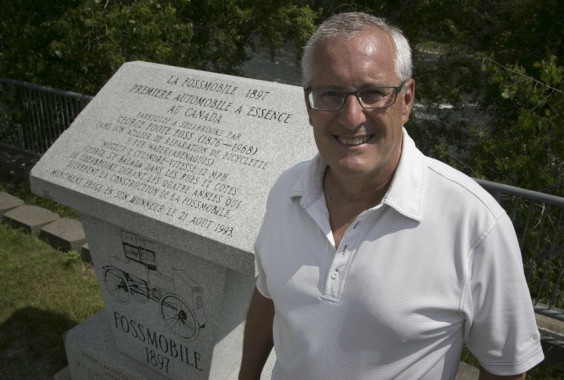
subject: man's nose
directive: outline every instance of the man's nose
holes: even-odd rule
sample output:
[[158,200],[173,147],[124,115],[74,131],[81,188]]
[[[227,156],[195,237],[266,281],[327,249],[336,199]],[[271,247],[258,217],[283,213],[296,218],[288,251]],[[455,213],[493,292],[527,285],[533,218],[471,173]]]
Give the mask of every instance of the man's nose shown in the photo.
[[342,125],[349,129],[353,129],[366,122],[366,117],[364,108],[361,105],[358,99],[354,94],[349,94],[345,100],[343,107],[339,112],[339,118]]

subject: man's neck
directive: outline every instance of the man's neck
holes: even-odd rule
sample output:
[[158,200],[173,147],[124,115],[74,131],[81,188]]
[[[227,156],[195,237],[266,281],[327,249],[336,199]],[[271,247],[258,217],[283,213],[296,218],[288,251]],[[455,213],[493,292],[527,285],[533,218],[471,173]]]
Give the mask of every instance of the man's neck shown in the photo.
[[325,174],[323,182],[323,188],[326,196],[347,204],[356,204],[363,203],[371,206],[366,208],[370,208],[379,204],[391,185],[395,172],[396,171],[392,171],[385,176],[377,178],[341,177],[328,167]]
[[323,185],[326,203],[329,214],[329,220],[335,243],[337,249],[348,228],[361,213],[379,204],[390,187],[394,174],[393,172],[383,180],[377,183],[369,183],[350,180],[343,181],[335,177],[328,167],[323,180]]

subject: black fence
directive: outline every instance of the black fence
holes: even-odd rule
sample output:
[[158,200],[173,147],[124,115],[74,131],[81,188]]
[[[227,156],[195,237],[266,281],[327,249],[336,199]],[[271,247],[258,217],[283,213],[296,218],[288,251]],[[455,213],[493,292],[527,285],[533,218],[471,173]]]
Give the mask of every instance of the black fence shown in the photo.
[[491,193],[507,212],[514,224],[521,248],[525,273],[535,307],[535,311],[564,321],[564,288],[564,198],[483,180],[476,180],[479,184]]
[[93,97],[75,93],[8,79],[0,78],[0,143],[3,148],[14,150],[35,157],[41,156],[72,122]]

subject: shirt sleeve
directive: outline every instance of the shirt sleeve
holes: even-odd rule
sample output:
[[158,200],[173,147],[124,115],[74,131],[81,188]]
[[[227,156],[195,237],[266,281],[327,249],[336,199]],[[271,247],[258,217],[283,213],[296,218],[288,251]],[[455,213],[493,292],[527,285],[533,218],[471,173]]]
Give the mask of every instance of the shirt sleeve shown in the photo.
[[267,289],[266,280],[266,275],[263,267],[261,262],[259,246],[260,246],[260,241],[263,231],[264,226],[262,226],[254,245],[255,259],[256,287],[259,292],[265,297],[270,299],[272,298],[269,293]]
[[465,329],[465,341],[467,346],[485,369],[496,375],[513,375],[526,372],[544,359],[540,340],[540,336],[536,323],[532,302],[524,274],[520,250],[513,226],[506,213],[502,213],[469,254],[469,278],[464,299],[466,304],[467,322]]

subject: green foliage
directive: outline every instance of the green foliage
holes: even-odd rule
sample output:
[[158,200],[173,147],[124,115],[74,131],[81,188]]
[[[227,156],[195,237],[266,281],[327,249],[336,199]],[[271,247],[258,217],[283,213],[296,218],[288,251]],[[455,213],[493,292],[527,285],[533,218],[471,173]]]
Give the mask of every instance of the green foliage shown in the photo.
[[[423,83],[423,93],[420,97],[428,112],[440,115],[438,119],[433,121],[417,120],[412,126],[415,137],[426,152],[453,165],[473,176],[560,196],[564,195],[564,129],[562,116],[564,112],[564,87],[562,81],[564,69],[554,55],[526,67],[519,64],[502,64],[494,59],[493,53],[478,61],[479,54],[474,54],[466,67],[453,57],[437,63],[446,73],[444,81]],[[454,104],[454,110],[437,110],[440,102]],[[457,93],[453,88],[463,89]]]
[[57,87],[88,93],[95,93],[125,61],[146,60],[160,63],[181,64],[190,53],[191,24],[182,22],[171,5],[163,5],[151,0],[132,1],[130,2],[86,0],[70,6],[55,19],[42,25],[52,36],[41,49],[38,63],[46,69],[37,80],[47,84],[57,83]]
[[249,59],[251,52],[266,49],[271,53],[272,57],[289,42],[293,42],[297,46],[301,47],[314,30],[314,23],[318,14],[306,6],[301,6],[299,1],[282,1],[276,0],[261,2],[246,0],[234,1],[212,0],[194,0],[187,9],[186,17],[194,22],[194,37],[192,41],[195,53],[194,57],[198,63],[197,67],[212,71],[233,74],[242,74],[238,68]]
[[249,57],[249,51],[265,48],[271,49],[272,55],[292,40],[300,46],[312,31],[317,14],[306,6],[301,6],[299,1],[275,1],[255,3],[247,0],[177,0],[173,1],[155,0],[78,0],[57,2],[37,1],[24,8],[6,0],[0,3],[0,70],[0,76],[12,78],[93,95],[124,62],[140,60],[231,74],[241,74],[238,69]]
[[533,78],[522,65],[501,65],[489,57],[484,60],[482,67],[489,76],[491,91],[484,106],[492,117],[491,121],[473,134],[473,144],[470,164],[479,173],[485,177],[531,189],[538,189],[551,194],[562,195],[564,191],[564,129],[562,116],[564,112],[564,87],[562,83],[564,68],[558,65],[555,55],[545,60],[535,62],[530,69],[539,79]]
[[[422,107],[417,110],[409,127],[416,140],[426,153],[448,162],[471,175],[520,187],[562,196],[564,192],[563,141],[564,87],[562,83],[564,52],[564,22],[560,16],[564,10],[564,3],[560,1],[507,0],[490,2],[474,1],[428,0],[410,4],[410,16],[403,7],[396,17],[416,48],[414,53],[418,99]],[[452,105],[453,109],[443,109],[444,104]],[[432,119],[421,116],[434,115]]]

